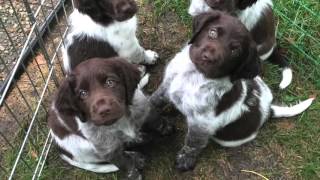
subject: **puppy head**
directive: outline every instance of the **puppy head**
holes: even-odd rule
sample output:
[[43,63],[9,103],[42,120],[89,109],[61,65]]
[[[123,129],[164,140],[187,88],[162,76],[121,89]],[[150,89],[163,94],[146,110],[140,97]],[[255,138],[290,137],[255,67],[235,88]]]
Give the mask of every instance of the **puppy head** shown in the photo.
[[232,81],[243,78],[252,78],[258,75],[260,71],[260,62],[256,50],[256,45],[249,32],[241,22],[236,18],[220,11],[212,11],[214,12],[200,14],[193,19],[193,35],[190,41],[191,46],[190,49],[190,58],[200,72],[202,72],[207,78],[219,78],[229,76]]
[[81,63],[75,67],[70,76],[64,81],[59,90],[56,105],[60,113],[68,113],[74,116],[80,116],[81,121],[85,121],[87,120],[91,121],[96,125],[110,125],[114,123],[128,112],[128,107],[131,103],[134,95],[135,90],[140,79],[140,74],[136,67],[132,65],[120,58],[112,58],[106,59],[94,58]]
[[75,7],[81,12],[85,14],[87,14],[93,19],[100,22],[101,21],[103,22],[105,18],[109,19],[110,18],[114,20],[120,21],[124,21],[131,18],[132,17],[136,14],[137,10],[137,5],[135,1],[133,0],[74,0]]

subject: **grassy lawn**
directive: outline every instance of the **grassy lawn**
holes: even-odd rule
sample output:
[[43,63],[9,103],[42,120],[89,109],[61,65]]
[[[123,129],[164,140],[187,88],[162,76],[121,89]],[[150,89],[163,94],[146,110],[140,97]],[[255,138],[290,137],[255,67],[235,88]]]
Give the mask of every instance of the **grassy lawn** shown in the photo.
[[[182,146],[185,130],[184,117],[179,113],[169,106],[164,109],[164,114],[175,120],[177,128],[176,133],[169,137],[157,139],[149,146],[143,149],[148,158],[144,174],[146,180],[164,179],[263,179],[253,172],[263,175],[270,179],[320,179],[320,102],[318,98],[307,112],[294,118],[272,119],[262,128],[257,138],[252,142],[237,148],[223,148],[211,142],[201,155],[194,171],[180,174],[174,167],[175,155]],[[310,96],[320,96],[320,4],[318,0],[277,0],[275,4],[275,10],[278,17],[278,42],[284,48],[294,72],[293,83],[285,90],[278,90],[280,79],[280,69],[268,63],[264,64],[263,78],[272,89],[277,103],[293,104]],[[190,36],[191,19],[187,13],[188,0],[139,0],[140,4],[139,23],[139,36],[144,48],[156,50],[160,55],[160,63],[147,69],[152,73],[151,80],[146,90],[147,94],[153,92],[160,83],[165,65],[185,44]],[[61,161],[53,147],[50,153],[49,158],[43,172],[41,179],[120,179],[121,175],[117,173],[105,175],[101,175],[74,168]],[[24,172],[22,166],[16,179],[30,179],[31,175]],[[6,162],[13,162],[16,152],[9,152],[5,159]],[[26,161],[33,161],[31,152],[30,158]]]

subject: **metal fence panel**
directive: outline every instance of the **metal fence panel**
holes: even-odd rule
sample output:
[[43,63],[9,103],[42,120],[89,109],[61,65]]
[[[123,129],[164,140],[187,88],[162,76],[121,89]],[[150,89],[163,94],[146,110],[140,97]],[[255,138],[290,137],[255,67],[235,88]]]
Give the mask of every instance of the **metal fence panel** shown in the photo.
[[1,8],[0,31],[0,52],[0,107],[0,179],[38,179],[43,169],[52,142],[52,138],[48,132],[46,120],[50,98],[63,76],[60,48],[67,31],[67,14],[72,8],[70,1],[62,0],[24,0],[20,1],[12,0],[0,1]]

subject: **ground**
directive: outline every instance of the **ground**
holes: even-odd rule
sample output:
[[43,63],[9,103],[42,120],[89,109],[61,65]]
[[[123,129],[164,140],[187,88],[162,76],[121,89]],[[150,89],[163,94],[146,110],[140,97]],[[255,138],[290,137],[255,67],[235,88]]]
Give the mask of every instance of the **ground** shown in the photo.
[[[174,121],[177,127],[175,133],[171,136],[157,139],[143,150],[148,157],[147,165],[143,173],[146,179],[259,179],[263,179],[260,175],[270,179],[320,179],[320,102],[317,98],[312,106],[304,113],[293,118],[277,119],[272,119],[264,125],[256,139],[250,143],[237,148],[223,148],[212,142],[208,146],[201,155],[195,169],[191,172],[181,173],[174,168],[175,155],[182,146],[185,133],[184,117],[170,105],[163,109],[164,115]],[[298,1],[294,0],[290,1],[280,0],[276,4],[276,11],[279,15],[278,28],[278,36],[279,42],[291,63],[294,73],[293,83],[285,90],[279,90],[280,72],[277,67],[267,63],[263,64],[263,78],[274,92],[276,103],[293,104],[300,100],[320,95],[320,55],[319,44],[320,34],[319,15],[311,15],[303,11],[307,8],[300,8]],[[148,67],[148,70],[151,74],[151,81],[145,90],[149,94],[155,90],[161,81],[165,65],[187,42],[191,32],[191,22],[186,12],[188,0],[157,0],[151,1],[141,0],[139,18],[139,38],[145,48],[157,51],[160,55],[160,59],[157,65]],[[122,174],[118,173],[106,175],[101,175],[74,168],[61,161],[56,152],[53,147],[42,175],[42,179],[120,179]],[[304,5],[316,14],[320,9],[320,5],[313,0]],[[19,176],[23,179],[31,175]],[[287,16],[293,20],[285,21]],[[291,26],[294,20],[297,26]],[[281,12],[287,15],[281,16]]]

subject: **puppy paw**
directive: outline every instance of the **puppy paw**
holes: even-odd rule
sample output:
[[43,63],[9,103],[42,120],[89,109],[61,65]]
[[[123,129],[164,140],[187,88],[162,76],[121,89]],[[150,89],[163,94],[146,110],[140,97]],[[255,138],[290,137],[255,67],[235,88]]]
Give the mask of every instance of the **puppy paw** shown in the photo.
[[159,57],[158,53],[157,53],[154,51],[150,50],[146,50],[145,53],[145,63],[148,64],[155,64]]
[[181,171],[186,171],[193,170],[195,166],[196,162],[196,156],[193,152],[192,154],[192,149],[189,148],[191,147],[185,146],[178,152],[176,159],[176,168]]
[[149,135],[149,134],[141,132],[139,132],[139,134],[133,141],[125,143],[125,147],[128,149],[129,148],[134,148],[145,145],[151,142],[152,140],[152,136]]
[[165,106],[167,101],[165,99],[163,94],[160,94],[154,93],[150,96],[149,100],[152,105],[157,109],[161,109],[164,105]]
[[125,153],[131,158],[134,164],[134,168],[141,170],[144,168],[145,164],[145,156],[140,153],[132,151],[126,151]]
[[141,174],[139,170],[135,168],[130,170],[129,169],[127,176],[127,178],[125,179],[130,180],[141,180],[143,179]]
[[137,67],[140,72],[140,77],[143,77],[146,73],[146,67],[143,65],[137,65]]
[[138,85],[139,88],[141,89],[145,87],[148,83],[149,82],[150,74],[148,73],[146,73],[141,79]]
[[170,119],[166,119],[162,118],[162,122],[161,126],[157,129],[158,133],[162,136],[168,136],[174,133],[175,129],[174,120]]

